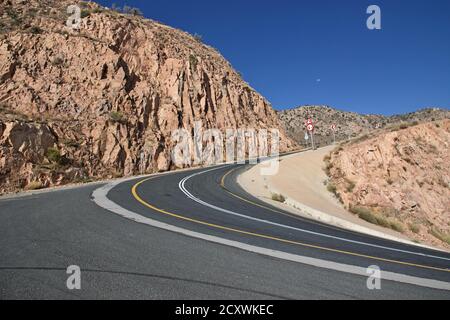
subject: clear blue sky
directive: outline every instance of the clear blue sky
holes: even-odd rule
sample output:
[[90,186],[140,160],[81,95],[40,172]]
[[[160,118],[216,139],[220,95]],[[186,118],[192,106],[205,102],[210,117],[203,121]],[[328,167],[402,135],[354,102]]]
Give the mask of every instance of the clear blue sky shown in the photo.
[[[191,33],[202,34],[204,42],[218,49],[243,76],[247,82],[270,101],[276,109],[284,109],[306,104],[324,104],[355,112],[388,114],[410,112],[426,106],[438,106],[450,108],[450,0],[444,0],[264,0],[191,0],[112,1],[98,0],[102,5],[109,6],[113,3],[121,6],[125,4],[140,8],[145,16]],[[366,9],[371,3],[380,6],[382,13],[382,30],[368,30],[366,26]]]

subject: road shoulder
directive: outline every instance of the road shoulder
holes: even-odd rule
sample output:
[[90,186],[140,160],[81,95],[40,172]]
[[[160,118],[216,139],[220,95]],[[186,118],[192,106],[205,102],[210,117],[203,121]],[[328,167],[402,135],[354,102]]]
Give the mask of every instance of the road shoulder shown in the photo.
[[[240,174],[237,178],[237,182],[246,192],[267,203],[296,215],[304,217],[345,229],[381,238],[440,251],[447,252],[441,249],[415,243],[411,241],[401,233],[368,223],[347,211],[342,205],[326,188],[327,177],[323,169],[324,165],[323,157],[333,150],[335,146],[328,146],[315,151],[309,151],[280,157],[278,174],[271,176],[262,176],[260,173],[265,164],[261,163]],[[284,202],[272,200],[274,195],[283,197]]]

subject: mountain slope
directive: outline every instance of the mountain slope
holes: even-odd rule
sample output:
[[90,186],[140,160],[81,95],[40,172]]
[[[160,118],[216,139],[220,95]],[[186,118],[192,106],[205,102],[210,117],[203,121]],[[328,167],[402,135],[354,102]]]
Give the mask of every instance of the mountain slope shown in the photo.
[[[269,103],[249,86],[217,51],[187,33],[135,15],[121,13],[103,8],[92,2],[42,0],[38,1],[2,0],[0,7],[1,24],[0,46],[0,193],[23,188],[32,188],[102,177],[110,177],[173,169],[170,157],[173,144],[170,138],[173,131],[181,127],[191,132],[195,121],[201,121],[204,129],[213,128],[281,128],[280,123]],[[67,27],[67,5],[78,4],[82,9],[82,22],[78,31]],[[286,150],[294,144],[281,131],[281,149]]]
[[314,119],[316,123],[314,139],[322,146],[333,143],[333,134],[330,125],[335,124],[337,129],[336,136],[337,141],[350,139],[370,132],[403,122],[423,122],[444,119],[450,119],[450,111],[445,109],[433,108],[424,109],[416,112],[400,115],[389,116],[377,115],[366,115],[338,110],[327,106],[304,106],[293,109],[280,111],[278,115],[290,137],[301,145],[305,143],[304,137],[305,133],[305,128],[304,123],[308,116]]

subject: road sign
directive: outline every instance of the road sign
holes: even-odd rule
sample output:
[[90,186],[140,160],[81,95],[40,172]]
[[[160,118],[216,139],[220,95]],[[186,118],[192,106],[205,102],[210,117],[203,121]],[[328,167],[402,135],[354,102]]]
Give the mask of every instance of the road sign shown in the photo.
[[313,124],[313,120],[310,118],[306,121],[306,125],[312,125]]
[[307,126],[307,130],[310,132],[312,132],[314,129],[314,125],[312,124],[308,124]]
[[336,131],[336,126],[337,125],[333,124],[332,123],[331,128],[333,131]]

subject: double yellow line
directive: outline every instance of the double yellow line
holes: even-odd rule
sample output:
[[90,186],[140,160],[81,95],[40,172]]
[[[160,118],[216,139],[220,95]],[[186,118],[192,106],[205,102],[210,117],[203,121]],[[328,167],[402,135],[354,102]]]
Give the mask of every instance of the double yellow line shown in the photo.
[[[348,251],[341,250],[299,242],[266,235],[242,230],[219,225],[191,218],[161,209],[142,199],[137,192],[138,187],[148,181],[155,179],[157,177],[152,177],[143,180],[133,185],[131,192],[134,198],[144,206],[162,214],[186,221],[213,228],[250,236],[260,238],[266,239],[299,246],[337,253],[380,261],[403,265],[445,272],[450,272],[449,269],[440,268],[389,259],[356,253]],[[227,190],[226,191],[242,200],[255,205],[266,208],[266,207],[236,195],[235,195]],[[221,186],[224,186],[225,179],[234,169],[227,172],[221,179]]]

